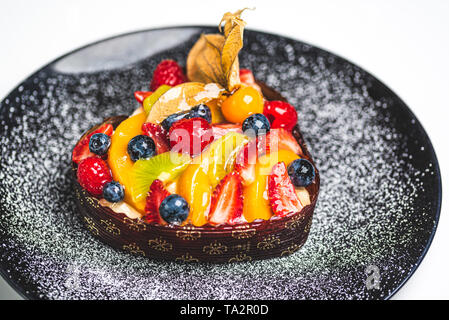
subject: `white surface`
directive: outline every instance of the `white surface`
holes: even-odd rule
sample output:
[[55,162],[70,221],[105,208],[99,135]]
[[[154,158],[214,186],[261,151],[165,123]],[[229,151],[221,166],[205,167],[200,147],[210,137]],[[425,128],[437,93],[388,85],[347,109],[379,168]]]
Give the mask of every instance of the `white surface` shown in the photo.
[[[387,1],[337,1],[333,0],[305,1],[248,1],[242,0],[214,1],[178,0],[164,1],[119,1],[91,0],[37,1],[1,0],[0,5],[0,73],[0,99],[4,98],[17,84],[43,65],[63,54],[78,47],[103,38],[122,33],[159,26],[180,25],[217,24],[223,13],[246,7],[257,7],[256,11],[246,13],[244,17],[250,28],[286,35],[322,47],[346,58],[372,73],[385,83],[403,99],[421,121],[432,141],[440,163],[444,190],[449,189],[449,154],[447,136],[449,113],[449,1]],[[446,247],[449,242],[448,198],[444,198],[439,227],[432,245],[424,261],[413,276],[394,298],[398,299],[449,299],[449,258]],[[0,299],[17,297],[0,278]]]

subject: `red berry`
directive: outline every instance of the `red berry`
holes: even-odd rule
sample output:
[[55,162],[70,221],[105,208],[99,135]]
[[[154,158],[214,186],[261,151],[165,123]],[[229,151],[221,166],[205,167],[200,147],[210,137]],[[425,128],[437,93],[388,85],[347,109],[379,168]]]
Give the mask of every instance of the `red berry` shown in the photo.
[[153,74],[153,78],[150,87],[153,92],[160,86],[165,84],[173,87],[182,83],[186,82],[186,77],[183,72],[182,68],[176,62],[172,60],[163,60],[156,68]]
[[192,118],[190,119],[183,119],[174,123],[171,127],[169,136],[172,149],[172,151],[186,153],[193,155],[200,154],[207,145],[214,141],[213,131],[209,123],[204,118]]
[[266,101],[265,104],[263,114],[267,117],[270,122],[272,128],[284,128],[290,132],[297,123],[298,119],[297,113],[294,107],[286,102],[280,101]]
[[211,201],[211,207],[209,217],[211,224],[222,224],[226,223],[230,225],[247,222],[243,216],[243,192],[242,181],[239,175],[235,170],[223,178],[214,190]]
[[160,217],[159,212],[159,208],[163,200],[171,194],[164,188],[163,182],[157,179],[153,181],[150,187],[148,195],[146,199],[146,203],[145,212],[146,214],[144,218],[147,222],[157,222],[162,223],[163,220]]
[[97,197],[102,195],[103,191],[103,187],[108,183],[112,181],[112,176],[110,170],[105,161],[100,158],[96,157],[91,157],[85,159],[81,161],[78,167],[77,174],[78,181],[81,186],[92,195]]
[[154,92],[148,91],[135,91],[134,94],[135,99],[141,104],[143,103],[144,99],[152,94]]
[[78,164],[83,160],[90,157],[94,157],[96,155],[92,153],[91,153],[89,149],[89,143],[91,136],[97,133],[103,133],[109,135],[107,136],[111,136],[113,132],[113,126],[110,124],[103,124],[96,130],[92,132],[85,137],[77,144],[73,150],[72,155],[72,161]]
[[289,177],[286,166],[284,162],[280,162],[273,166],[272,172],[268,179],[268,195],[271,207],[274,214],[281,217],[288,215],[290,213],[300,212],[303,207],[295,191],[295,189]]
[[142,129],[143,133],[148,136],[152,138],[156,145],[156,150],[158,155],[159,154],[164,153],[170,150],[170,146],[167,133],[160,125],[147,122],[143,124]]

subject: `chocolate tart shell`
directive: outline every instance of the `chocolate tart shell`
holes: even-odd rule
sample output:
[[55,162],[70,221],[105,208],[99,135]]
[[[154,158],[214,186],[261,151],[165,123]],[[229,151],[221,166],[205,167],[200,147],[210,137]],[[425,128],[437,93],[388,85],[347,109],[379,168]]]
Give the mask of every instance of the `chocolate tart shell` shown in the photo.
[[[318,198],[320,179],[318,169],[314,183],[307,187],[311,197],[311,204],[303,208],[300,212],[291,214],[282,218],[274,216],[269,220],[260,220],[245,224],[234,226],[229,225],[196,227],[192,225],[182,226],[166,226],[154,224],[149,224],[137,219],[131,219],[123,214],[115,212],[109,208],[100,205],[99,200],[86,192],[79,184],[76,177],[77,165],[72,163],[73,183],[77,208],[88,230],[95,236],[105,243],[115,248],[139,255],[158,260],[186,262],[198,262],[227,263],[257,260],[289,255],[300,249],[306,241],[311,227],[313,212]],[[298,126],[293,129],[293,134],[303,150],[303,156],[315,165],[304,141]],[[265,97],[269,100],[285,100],[280,94],[262,83],[258,82]],[[127,117],[119,116],[106,119],[105,122],[110,123],[115,127]],[[86,132],[84,136],[96,129],[97,126]]]

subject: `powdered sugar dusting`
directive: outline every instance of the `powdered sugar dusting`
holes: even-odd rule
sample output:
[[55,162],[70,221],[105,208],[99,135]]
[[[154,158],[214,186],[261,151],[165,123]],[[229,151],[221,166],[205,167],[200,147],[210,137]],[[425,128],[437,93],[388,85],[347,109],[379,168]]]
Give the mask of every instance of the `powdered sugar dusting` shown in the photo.
[[[278,90],[298,109],[300,126],[321,175],[321,189],[310,235],[304,247],[292,256],[264,261],[222,265],[162,263],[116,251],[93,238],[76,213],[71,185],[70,152],[79,136],[91,126],[112,115],[129,114],[136,106],[133,97],[133,91],[145,89],[156,65],[163,57],[185,62],[187,51],[196,39],[123,69],[87,74],[58,74],[49,67],[31,77],[2,102],[0,110],[0,247],[0,260],[7,277],[12,277],[20,286],[29,288],[28,296],[53,299],[104,298],[120,299],[223,298],[256,299],[321,298],[385,298],[400,285],[417,263],[428,242],[435,220],[433,211],[437,164],[430,162],[428,145],[418,145],[412,150],[408,150],[417,140],[417,123],[407,115],[396,113],[397,101],[386,91],[379,90],[375,80],[358,68],[325,52],[294,41],[247,31],[241,65],[254,71],[256,77]],[[370,275],[365,272],[368,265],[379,269],[380,281],[378,288],[370,288],[366,282]]]

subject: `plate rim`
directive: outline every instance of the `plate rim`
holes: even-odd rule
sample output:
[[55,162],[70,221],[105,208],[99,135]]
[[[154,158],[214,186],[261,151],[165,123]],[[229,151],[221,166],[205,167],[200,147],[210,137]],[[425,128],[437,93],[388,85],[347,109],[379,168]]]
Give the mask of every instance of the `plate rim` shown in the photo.
[[[442,180],[439,162],[431,140],[425,129],[418,118],[398,94],[397,94],[378,78],[374,75],[349,59],[316,45],[286,35],[269,32],[251,28],[245,30],[252,32],[273,37],[281,38],[306,45],[342,60],[354,66],[368,75],[384,90],[396,98],[399,105],[412,118],[416,120],[414,124],[419,132],[427,139],[430,147],[428,151],[431,160],[435,162],[435,172],[437,180],[437,192],[435,219],[431,232],[425,247],[416,263],[399,285],[388,295],[384,297],[384,300],[389,300],[402,288],[413,275],[421,264],[427,254],[430,247],[434,239],[439,222],[441,213],[442,199]],[[213,29],[218,27],[211,25],[171,25],[152,28],[141,29],[114,35],[94,41],[82,46],[76,48],[54,59],[30,74],[10,91],[6,95],[1,101],[2,103],[25,82],[36,75],[43,70],[48,68],[52,65],[65,58],[82,50],[104,42],[136,34],[154,31],[161,31],[175,29],[185,29],[189,28],[204,29]],[[0,274],[7,284],[24,299],[34,300],[37,297],[20,286],[12,279],[5,272],[3,264],[0,264]]]

